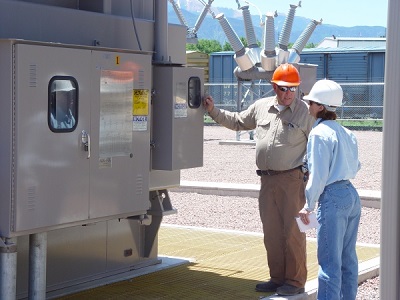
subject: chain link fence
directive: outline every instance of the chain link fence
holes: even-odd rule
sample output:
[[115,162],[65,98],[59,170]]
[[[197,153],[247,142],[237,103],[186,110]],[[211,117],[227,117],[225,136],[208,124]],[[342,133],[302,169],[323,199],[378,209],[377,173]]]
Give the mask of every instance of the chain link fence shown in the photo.
[[[344,95],[343,100],[343,104],[336,112],[339,119],[350,120],[366,120],[364,119],[381,120],[383,117],[383,103],[384,83],[379,82],[377,83],[339,83],[343,90]],[[245,109],[255,101],[261,98],[275,95],[270,83],[263,81],[257,82],[220,83],[205,83],[205,92],[213,96],[216,106],[231,111],[240,111]],[[297,89],[298,96],[301,97],[302,93],[301,89]]]

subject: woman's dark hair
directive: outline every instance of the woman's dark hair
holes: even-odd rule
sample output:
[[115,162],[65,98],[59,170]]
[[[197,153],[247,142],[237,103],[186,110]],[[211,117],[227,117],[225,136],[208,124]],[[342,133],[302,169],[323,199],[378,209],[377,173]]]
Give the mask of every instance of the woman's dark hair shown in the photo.
[[337,118],[337,116],[335,112],[329,111],[324,107],[325,108],[321,111],[317,113],[317,118],[320,118],[324,120],[336,120]]

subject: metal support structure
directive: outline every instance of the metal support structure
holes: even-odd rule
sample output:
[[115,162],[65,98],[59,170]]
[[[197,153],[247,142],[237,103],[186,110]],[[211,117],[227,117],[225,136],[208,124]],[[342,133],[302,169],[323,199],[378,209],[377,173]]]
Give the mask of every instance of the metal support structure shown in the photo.
[[201,1],[204,6],[204,7],[195,24],[195,25],[191,31],[191,33],[193,36],[197,36],[197,31],[198,31],[206,16],[207,12],[210,12],[211,5],[214,0],[208,0],[208,4],[203,1]]
[[208,4],[203,1],[199,1],[204,5],[204,7],[195,24],[194,27],[190,28],[184,17],[179,5],[173,0],[169,0],[169,1],[172,5],[175,12],[181,24],[185,26],[187,29],[187,43],[191,43],[195,44],[198,42],[197,37],[197,31],[198,31],[208,12],[212,13],[211,8],[210,10],[211,5],[214,0],[208,0]]
[[[250,85],[251,86],[247,88],[243,83],[243,81],[239,80],[237,82],[238,97],[237,98],[237,112],[239,112],[244,109],[243,108],[244,103],[247,96],[250,95],[251,101],[250,99],[250,104],[255,102],[255,98],[259,99],[266,96],[261,93],[262,92],[256,93],[254,89],[256,85],[252,80]],[[250,140],[254,140],[254,130],[250,130],[248,131],[243,131],[245,132],[237,131],[236,134],[236,140],[240,142],[240,138],[243,134],[247,133],[249,134],[249,138]],[[243,87],[246,87],[247,89],[244,96],[242,91]],[[260,81],[258,86],[260,86],[261,81]]]
[[144,245],[144,257],[149,257],[158,233],[159,229],[163,216],[177,213],[177,210],[173,208],[170,199],[169,195],[167,190],[159,190],[155,191],[150,191],[149,198],[150,196],[151,207],[147,214],[151,216],[152,223],[148,226],[145,226]]
[[399,188],[400,172],[400,121],[398,115],[400,108],[399,96],[400,92],[400,72],[399,68],[400,62],[400,37],[398,33],[400,26],[400,20],[397,15],[400,10],[400,1],[389,0],[388,5],[388,17],[385,71],[384,104],[383,156],[383,168],[381,220],[380,287],[380,299],[399,299],[400,287],[399,289],[400,273],[400,231],[399,227],[400,223],[400,207],[399,200],[400,192]]
[[29,287],[28,300],[39,300],[46,299],[46,273],[47,251],[47,232],[32,234],[29,237]]
[[[241,108],[242,90],[242,81],[238,80],[237,85],[237,112],[240,112]],[[236,134],[236,140],[239,141],[240,141],[240,137],[241,135],[240,131],[237,131]]]
[[189,27],[180,8],[180,6],[173,0],[169,0],[170,4],[171,3],[174,10],[181,24],[182,25],[186,26],[188,29]]
[[16,300],[16,288],[17,266],[17,244],[16,240],[7,238],[0,238],[0,299],[5,300]]

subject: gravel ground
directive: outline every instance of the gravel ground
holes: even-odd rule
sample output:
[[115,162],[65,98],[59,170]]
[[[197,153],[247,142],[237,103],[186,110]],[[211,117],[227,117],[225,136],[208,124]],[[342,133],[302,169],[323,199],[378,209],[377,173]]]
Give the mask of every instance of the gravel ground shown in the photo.
[[[236,197],[229,197],[191,193],[170,192],[171,203],[178,210],[178,214],[164,217],[163,223],[182,225],[255,232],[262,232],[256,198]],[[236,133],[220,126],[204,126],[204,167],[181,170],[181,180],[212,182],[242,183],[259,184],[259,179],[255,172],[255,147],[251,145],[219,145],[220,140],[236,140]],[[352,182],[357,189],[374,190],[381,190],[382,144],[382,132],[368,131],[354,131],[359,143],[359,155],[362,167],[357,176]],[[363,207],[358,237],[358,242],[380,244],[380,209]],[[357,300],[379,299],[379,276],[366,281],[359,286]],[[246,133],[242,133],[240,140],[248,140],[250,136]],[[307,233],[307,237],[315,237],[315,231]]]

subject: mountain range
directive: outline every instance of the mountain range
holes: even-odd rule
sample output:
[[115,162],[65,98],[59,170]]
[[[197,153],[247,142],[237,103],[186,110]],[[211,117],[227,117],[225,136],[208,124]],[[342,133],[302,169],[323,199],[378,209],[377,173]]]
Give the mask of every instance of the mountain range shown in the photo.
[[[336,36],[337,37],[386,37],[386,28],[381,26],[363,26],[345,27],[328,24],[324,24],[322,20],[322,23],[316,27],[308,42],[317,45],[326,37]],[[228,40],[218,20],[213,18],[208,12],[197,32],[198,39],[218,40],[222,45]],[[236,10],[227,8],[215,7],[211,6],[211,11],[216,15],[222,12],[226,19],[238,37],[246,37],[243,18],[241,10]],[[197,0],[180,1],[180,9],[189,28],[194,28],[204,6]],[[295,16],[293,22],[289,43],[294,43],[308,25],[313,20],[303,17]],[[262,37],[263,27],[260,25],[261,21],[259,15],[253,15],[252,6],[249,7],[255,32],[256,38],[262,43]],[[286,13],[278,13],[278,16],[274,18],[276,44],[278,41],[280,32],[286,19]],[[180,24],[180,21],[172,5],[168,5],[168,17],[170,23]]]

